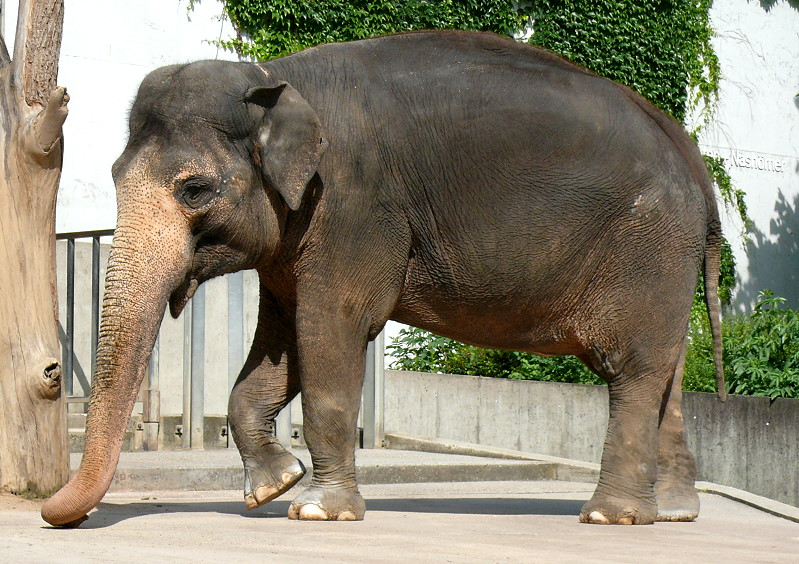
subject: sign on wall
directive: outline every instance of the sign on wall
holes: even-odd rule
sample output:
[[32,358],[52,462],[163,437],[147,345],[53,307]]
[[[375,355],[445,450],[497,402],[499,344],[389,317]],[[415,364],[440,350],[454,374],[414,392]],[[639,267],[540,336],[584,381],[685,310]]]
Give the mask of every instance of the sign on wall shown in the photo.
[[716,158],[723,158],[727,167],[732,169],[739,168],[782,174],[793,170],[791,165],[796,158],[785,155],[780,155],[728,148],[703,145],[702,148],[706,155]]

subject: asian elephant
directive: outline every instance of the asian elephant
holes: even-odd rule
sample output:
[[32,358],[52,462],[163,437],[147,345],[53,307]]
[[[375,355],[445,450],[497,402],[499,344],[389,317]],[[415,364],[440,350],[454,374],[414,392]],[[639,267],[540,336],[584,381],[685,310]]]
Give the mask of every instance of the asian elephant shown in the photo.
[[699,272],[703,269],[719,374],[721,369],[717,288],[721,235],[714,193],[702,156],[682,127],[628,88],[595,75],[544,50],[490,34],[466,32],[416,32],[347,43],[323,45],[262,64],[205,61],[159,68],[145,78],[132,105],[128,144],[112,169],[118,197],[118,219],[107,276],[96,370],[88,418],[84,457],[77,473],[42,509],[43,519],[55,525],[78,524],[103,497],[113,477],[125,428],[166,306],[177,317],[200,283],[225,273],[255,268],[260,278],[260,311],[254,343],[229,400],[229,418],[245,469],[245,503],[252,509],[293,487],[305,470],[278,442],[273,431],[275,415],[302,389],[304,433],[313,461],[313,480],[290,506],[291,519],[362,520],[366,508],[355,481],[354,446],[366,347],[390,318],[471,344],[550,355],[574,354],[609,384],[610,416],[598,487],[579,515],[583,522],[645,524],[658,520],[692,520],[699,512],[694,460],[685,443],[680,408],[684,342]]

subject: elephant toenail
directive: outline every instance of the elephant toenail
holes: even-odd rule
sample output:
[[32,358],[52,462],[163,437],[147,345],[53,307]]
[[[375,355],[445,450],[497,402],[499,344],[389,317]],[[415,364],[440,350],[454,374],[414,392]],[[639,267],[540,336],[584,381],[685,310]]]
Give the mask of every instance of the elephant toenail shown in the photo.
[[316,505],[312,504],[306,504],[301,507],[299,511],[299,520],[329,520],[329,517],[326,511],[325,511],[320,507]]
[[610,522],[608,518],[603,514],[597,511],[592,511],[588,517],[588,522],[596,524],[609,524]]

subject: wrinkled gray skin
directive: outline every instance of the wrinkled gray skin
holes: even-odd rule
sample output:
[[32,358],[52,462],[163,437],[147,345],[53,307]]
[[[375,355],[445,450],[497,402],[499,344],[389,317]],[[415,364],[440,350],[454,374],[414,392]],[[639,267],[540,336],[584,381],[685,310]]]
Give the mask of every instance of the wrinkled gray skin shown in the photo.
[[260,314],[253,347],[229,400],[230,421],[245,467],[245,500],[249,508],[263,504],[294,485],[305,468],[274,439],[274,416],[302,389],[305,435],[313,460],[313,481],[293,502],[288,516],[303,519],[362,519],[365,505],[356,485],[353,452],[366,346],[391,318],[469,343],[544,354],[574,354],[610,384],[610,418],[599,483],[579,519],[599,523],[650,523],[656,520],[691,520],[698,514],[694,461],[685,444],[680,407],[681,354],[698,273],[704,263],[713,328],[718,329],[717,281],[720,229],[711,184],[699,152],[681,128],[627,88],[588,73],[544,51],[492,35],[461,32],[407,34],[315,48],[264,64],[207,61],[158,69],[144,79],[130,114],[130,141],[113,168],[120,210],[106,284],[99,351],[81,470],[43,507],[43,517],[55,525],[78,524],[105,494],[114,472],[126,426],[166,304],[176,317],[199,284],[217,275],[256,268],[261,282]]

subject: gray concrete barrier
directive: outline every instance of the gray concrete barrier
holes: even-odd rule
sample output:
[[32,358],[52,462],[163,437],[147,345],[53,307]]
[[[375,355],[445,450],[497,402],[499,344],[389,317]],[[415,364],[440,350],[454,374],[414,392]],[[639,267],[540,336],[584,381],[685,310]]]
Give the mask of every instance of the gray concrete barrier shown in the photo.
[[[385,379],[385,428],[387,432],[455,440],[591,462],[599,462],[605,435],[608,411],[606,387],[395,371],[387,371]],[[722,404],[714,394],[685,393],[683,407],[688,442],[697,458],[700,479],[740,489],[799,507],[799,400],[732,396]]]

